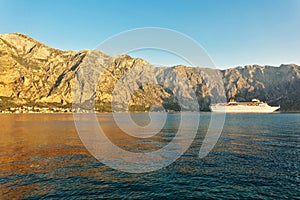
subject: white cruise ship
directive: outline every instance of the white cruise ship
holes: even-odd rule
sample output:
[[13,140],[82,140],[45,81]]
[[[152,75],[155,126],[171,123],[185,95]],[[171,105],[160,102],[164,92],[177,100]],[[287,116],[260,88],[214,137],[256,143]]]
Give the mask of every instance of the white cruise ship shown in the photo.
[[225,113],[271,113],[279,109],[281,107],[279,106],[269,106],[267,103],[259,101],[258,99],[252,99],[252,102],[237,102],[233,99],[229,99],[231,100],[227,103],[220,103],[211,105],[210,108],[212,112]]

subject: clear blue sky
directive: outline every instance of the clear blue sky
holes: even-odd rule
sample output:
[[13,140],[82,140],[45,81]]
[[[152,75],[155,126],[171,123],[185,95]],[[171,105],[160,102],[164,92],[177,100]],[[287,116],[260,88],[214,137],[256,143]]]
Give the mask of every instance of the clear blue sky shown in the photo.
[[[92,49],[107,38],[120,32],[139,27],[162,27],[176,30],[190,36],[204,47],[219,68],[225,68],[249,64],[272,65],[278,65],[282,63],[293,63],[300,64],[300,0],[180,0],[77,0],[0,0],[0,33],[20,32],[28,35],[50,46],[61,49],[70,50]],[[151,62],[170,65],[179,64],[177,60],[167,55],[144,51],[136,54],[144,57]]]

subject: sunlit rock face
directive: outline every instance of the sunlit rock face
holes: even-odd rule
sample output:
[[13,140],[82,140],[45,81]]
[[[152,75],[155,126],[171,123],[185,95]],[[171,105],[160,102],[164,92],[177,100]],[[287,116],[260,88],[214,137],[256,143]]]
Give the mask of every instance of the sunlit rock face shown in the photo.
[[287,111],[300,110],[299,89],[300,68],[296,65],[283,65],[279,67],[263,66],[246,66],[223,70],[181,66],[167,67],[156,67],[142,59],[123,55],[113,57],[97,50],[85,50],[78,52],[58,50],[47,46],[25,35],[14,33],[14,34],[0,34],[0,109],[12,106],[31,105],[65,107],[71,107],[72,103],[95,107],[99,111],[121,111],[125,110],[138,111],[152,110],[159,111],[163,108],[169,110],[209,110],[210,103],[225,102],[228,98],[233,97],[238,101],[249,101],[253,98],[257,98],[263,101],[267,101],[270,105],[281,105],[281,109]]

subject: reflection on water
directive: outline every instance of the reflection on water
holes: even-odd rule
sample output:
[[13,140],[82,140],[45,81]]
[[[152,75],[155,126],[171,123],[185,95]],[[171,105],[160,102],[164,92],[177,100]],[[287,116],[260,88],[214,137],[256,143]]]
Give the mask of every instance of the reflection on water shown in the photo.
[[[90,155],[81,142],[75,128],[72,114],[4,114],[0,115],[0,199],[23,198],[60,198],[64,197],[85,198],[180,198],[186,197],[195,198],[260,198],[264,199],[285,198],[296,198],[300,196],[300,174],[299,170],[300,156],[300,114],[266,114],[227,115],[225,125],[222,136],[212,152],[202,160],[197,157],[209,123],[210,113],[201,114],[201,122],[196,138],[187,152],[173,164],[161,170],[143,174],[133,174],[116,171],[102,164]],[[173,138],[178,128],[178,114],[169,114],[165,125],[160,133],[149,138],[135,138],[122,132],[115,123],[111,114],[97,114],[102,127],[111,141],[123,149],[134,152],[147,152],[157,150],[168,144]],[[132,114],[133,119],[140,125],[145,126],[150,122],[147,114]]]

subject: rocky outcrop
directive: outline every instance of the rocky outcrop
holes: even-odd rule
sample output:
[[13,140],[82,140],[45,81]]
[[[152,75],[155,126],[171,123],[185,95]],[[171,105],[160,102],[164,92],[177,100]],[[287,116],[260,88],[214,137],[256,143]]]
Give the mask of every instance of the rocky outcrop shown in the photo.
[[239,67],[223,71],[224,76],[223,77],[227,97],[234,97],[238,101],[247,101],[253,98],[259,98],[260,100],[268,102],[271,105],[281,105],[281,110],[288,111],[300,111],[300,94],[298,89],[300,88],[300,67],[291,63],[290,65],[282,65],[278,67],[266,66],[256,66],[258,65]]
[[4,34],[0,36],[0,96],[9,97],[11,101],[19,104],[23,104],[41,102],[62,103],[71,102],[71,91],[72,81],[76,71],[87,52],[83,51],[78,53],[70,51],[62,51],[48,47],[22,34]]
[[296,65],[281,65],[280,67],[262,66],[257,65],[240,67],[225,70],[209,69],[194,67],[179,66],[169,67],[156,67],[141,59],[136,59],[126,55],[113,57],[96,50],[87,50],[78,52],[57,50],[42,44],[27,35],[17,34],[0,34],[0,108],[5,108],[18,105],[35,105],[63,107],[70,107],[75,105],[84,109],[94,107],[99,111],[114,111],[131,110],[135,111],[152,110],[160,110],[164,108],[168,110],[209,110],[210,103],[224,102],[230,97],[234,97],[238,101],[248,101],[255,97],[274,105],[281,105],[281,109],[285,111],[300,111],[300,102],[297,90],[300,85],[300,68]]

